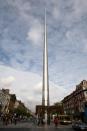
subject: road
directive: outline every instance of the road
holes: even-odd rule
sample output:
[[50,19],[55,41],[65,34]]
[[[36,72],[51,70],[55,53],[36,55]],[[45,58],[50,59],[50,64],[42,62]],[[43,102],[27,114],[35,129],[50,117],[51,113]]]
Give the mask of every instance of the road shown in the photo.
[[13,131],[11,130],[15,131],[19,130],[18,131],[20,130],[21,131],[40,131],[38,130],[43,131],[58,131],[56,130],[61,131],[73,131],[72,127],[70,126],[72,125],[60,125],[56,128],[52,123],[50,126],[44,125],[46,126],[38,126],[30,122],[23,122],[19,123],[15,124],[17,125],[12,124],[6,125],[8,126],[3,126],[2,122],[1,124],[0,122],[0,131],[6,131],[10,130]]

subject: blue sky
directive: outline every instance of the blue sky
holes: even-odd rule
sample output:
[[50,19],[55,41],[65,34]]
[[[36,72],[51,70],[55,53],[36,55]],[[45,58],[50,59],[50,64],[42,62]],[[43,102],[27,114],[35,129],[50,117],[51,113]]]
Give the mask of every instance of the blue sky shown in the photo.
[[[19,71],[18,75],[20,72],[33,73],[42,78],[42,68],[43,44],[44,16],[44,10],[46,7],[47,11],[47,36],[49,59],[49,80],[57,86],[54,89],[55,91],[57,87],[59,87],[64,90],[66,90],[67,93],[74,89],[75,89],[76,84],[79,84],[83,79],[87,80],[87,24],[87,0],[48,0],[50,1],[44,0],[0,0],[0,65],[1,71],[3,67],[5,69],[4,76],[2,72],[0,72],[0,79],[8,80],[9,77],[14,77],[10,74],[15,70]],[[33,77],[33,84],[36,77]],[[7,72],[9,67],[9,75]],[[15,75],[15,79],[17,79],[16,77]]]

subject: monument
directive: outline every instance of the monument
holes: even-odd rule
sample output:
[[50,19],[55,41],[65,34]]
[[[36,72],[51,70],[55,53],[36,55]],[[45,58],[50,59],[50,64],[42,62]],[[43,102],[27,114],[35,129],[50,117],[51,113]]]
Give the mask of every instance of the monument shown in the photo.
[[37,105],[36,108],[36,114],[38,114],[38,117],[43,117],[43,118],[45,121],[45,123],[48,123],[49,113],[48,114],[49,100],[49,83],[48,68],[48,52],[47,37],[47,31],[46,16],[46,8],[45,10],[45,14],[44,29],[44,38],[43,53],[43,79],[42,84],[43,82],[42,87],[42,105]]
[[50,124],[50,115],[51,117],[53,113],[56,113],[63,114],[63,107],[61,106],[51,105],[50,107],[49,98],[49,81],[48,66],[48,51],[47,36],[47,30],[46,15],[46,8],[45,10],[45,15],[44,30],[44,39],[43,54],[43,77],[42,92],[42,105],[37,105],[36,108],[36,113],[40,119],[40,120],[43,119],[44,119],[46,124]]
[[[48,68],[48,51],[47,38],[47,29],[46,16],[46,8],[45,11],[45,16],[44,29],[44,40],[43,53],[43,81],[42,94],[42,106],[48,107],[49,105],[49,81]],[[46,109],[45,107],[45,115],[44,113],[45,117],[45,121],[47,121],[48,117],[47,107]]]

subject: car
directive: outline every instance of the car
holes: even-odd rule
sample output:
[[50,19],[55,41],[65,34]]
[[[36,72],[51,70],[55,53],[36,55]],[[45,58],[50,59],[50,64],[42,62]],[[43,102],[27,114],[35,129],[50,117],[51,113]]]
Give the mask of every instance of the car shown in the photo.
[[82,122],[77,121],[72,123],[72,128],[79,131],[79,130],[82,131],[87,131],[87,124]]

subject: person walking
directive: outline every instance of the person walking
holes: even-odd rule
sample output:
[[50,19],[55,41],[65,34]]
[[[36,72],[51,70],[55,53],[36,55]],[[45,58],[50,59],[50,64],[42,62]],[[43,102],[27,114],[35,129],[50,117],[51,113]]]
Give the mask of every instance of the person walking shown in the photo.
[[58,121],[59,123],[58,118],[59,117],[55,117],[54,120],[55,127],[58,127]]

